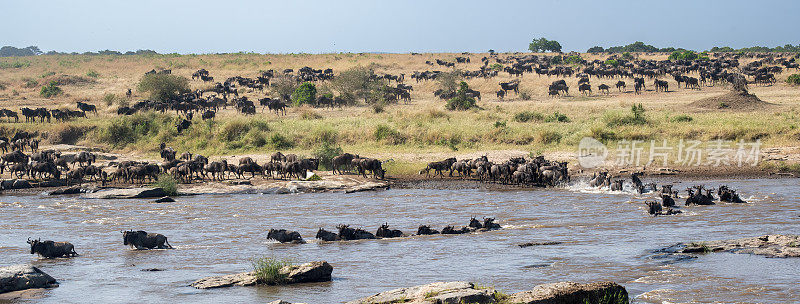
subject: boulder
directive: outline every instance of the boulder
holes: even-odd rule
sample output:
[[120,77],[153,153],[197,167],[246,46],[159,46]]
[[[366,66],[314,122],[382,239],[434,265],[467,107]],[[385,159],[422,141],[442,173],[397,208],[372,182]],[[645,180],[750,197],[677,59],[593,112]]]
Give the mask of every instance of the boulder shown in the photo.
[[154,187],[142,187],[140,188],[118,189],[109,189],[97,191],[97,192],[85,195],[86,198],[109,199],[119,199],[142,198],[157,198],[169,195],[162,188]]
[[42,181],[38,183],[38,187],[61,187],[68,186],[68,185],[65,179],[52,179],[50,180]]
[[304,304],[302,303],[293,303],[281,300],[277,300],[272,302],[266,303],[269,304]]
[[556,283],[544,284],[535,286],[532,290],[511,294],[506,302],[510,303],[533,304],[572,304],[595,303],[601,303],[601,299],[606,300],[604,303],[628,303],[628,293],[624,287],[613,282],[603,282],[583,284],[572,282],[560,282]]
[[[286,276],[284,283],[289,284],[330,281],[333,267],[325,261],[320,261],[316,262],[312,262],[299,265],[285,266],[279,271]],[[238,286],[251,286],[259,283],[253,272],[247,272],[236,274],[205,278],[192,283],[191,286],[200,289],[205,289]]]
[[78,194],[84,192],[81,186],[71,186],[73,187],[64,188],[55,190],[48,193],[48,195],[61,195],[74,194]]
[[0,293],[2,293],[35,288],[47,288],[57,286],[57,281],[52,277],[35,267],[28,265],[13,265],[15,266],[0,267]]
[[429,284],[406,288],[396,289],[376,294],[372,296],[348,302],[347,304],[368,304],[410,303],[414,304],[463,303],[474,303],[478,304],[489,303],[496,303],[495,292],[493,289],[484,289],[476,288],[474,284],[469,282],[437,282]]
[[160,198],[153,201],[155,203],[163,203],[170,202],[174,202],[176,201],[172,198],[167,196]]

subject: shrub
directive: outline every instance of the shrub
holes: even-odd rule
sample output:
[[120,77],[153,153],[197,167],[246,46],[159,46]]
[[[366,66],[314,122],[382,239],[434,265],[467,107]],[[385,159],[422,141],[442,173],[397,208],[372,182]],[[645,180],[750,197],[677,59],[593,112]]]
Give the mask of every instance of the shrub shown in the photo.
[[3,82],[0,82],[0,91],[5,90],[6,90],[7,86],[7,84]]
[[23,87],[28,88],[34,88],[38,86],[39,85],[37,81],[31,78],[26,78],[25,77]]
[[285,282],[287,274],[281,272],[281,269],[287,266],[291,266],[292,262],[285,260],[281,260],[269,257],[263,257],[258,259],[253,259],[252,264],[254,274],[259,283],[271,285],[281,284]]
[[610,140],[614,140],[617,138],[616,134],[612,131],[603,129],[602,127],[592,127],[590,130],[590,137],[591,137],[598,140],[602,142],[606,142]]
[[271,80],[270,83],[273,92],[277,93],[280,98],[288,99],[293,94],[297,87],[297,81],[290,77],[284,76],[278,76]]
[[378,125],[374,132],[374,136],[376,141],[380,141],[384,140],[389,143],[393,145],[397,145],[402,144],[406,141],[406,137],[401,133],[399,131],[395,130],[390,127],[386,125]]
[[142,77],[137,87],[138,91],[149,93],[152,100],[161,101],[166,101],[174,98],[183,93],[189,92],[189,83],[187,78],[180,76],[169,74],[149,74]]
[[631,113],[627,115],[621,115],[610,113],[606,113],[603,119],[609,127],[629,125],[642,125],[647,124],[647,120],[645,116],[645,110],[641,104],[631,106]]
[[301,110],[301,118],[306,120],[310,120],[321,119],[324,117],[313,110],[305,108]]
[[446,106],[447,110],[467,110],[476,107],[476,103],[475,99],[466,95],[467,91],[469,88],[466,82],[460,82],[460,87],[455,97],[447,101]]
[[383,100],[383,93],[382,88],[385,82],[376,79],[373,69],[369,67],[360,66],[356,66],[343,71],[332,80],[331,86],[335,91],[339,92],[340,96],[346,103],[351,104],[355,103],[358,99],[363,99],[366,104],[373,104]]
[[570,122],[570,119],[564,114],[562,114],[556,111],[553,114],[546,117],[544,119],[545,122]]
[[46,72],[41,75],[40,74],[40,78],[44,78],[55,75],[56,73],[51,71],[50,72]]
[[44,97],[45,98],[51,98],[59,95],[63,93],[63,92],[60,87],[58,87],[56,82],[52,81],[54,82],[51,82],[47,85],[43,86],[40,91],[40,96]]
[[67,124],[63,124],[58,126],[55,130],[48,132],[47,138],[50,143],[55,144],[76,144],[86,133],[90,129],[83,127],[79,127],[72,125]]
[[674,117],[670,120],[673,122],[689,122],[693,121],[693,119],[692,117],[688,115],[683,114]]
[[633,55],[629,52],[625,52],[622,54],[622,58],[628,60],[629,60],[633,59]]
[[542,144],[549,144],[558,143],[561,139],[562,138],[561,134],[556,131],[552,130],[543,130],[539,132],[538,132],[536,136],[537,143],[538,142]]
[[490,69],[498,71],[502,71],[503,69],[503,65],[498,63],[495,63],[490,66]]
[[568,64],[580,64],[583,62],[583,58],[578,55],[572,55],[563,60]]
[[609,59],[605,61],[605,62],[606,65],[610,65],[616,67],[620,64],[618,60],[614,59]]
[[134,143],[142,138],[148,138],[155,137],[163,129],[174,129],[174,123],[173,118],[165,114],[158,114],[151,112],[139,113],[133,115],[116,117],[110,121],[108,125],[95,129],[95,136],[98,141],[110,144],[119,147],[123,147],[128,144]]
[[507,122],[505,121],[499,121],[499,120],[495,122],[494,127],[497,128],[505,128],[507,126]]
[[98,78],[99,77],[99,73],[93,70],[91,70],[87,72],[86,76],[94,78]]
[[451,72],[444,72],[437,75],[436,80],[439,89],[440,89],[445,93],[450,93],[455,92],[459,89],[460,85],[463,81],[462,80],[462,75],[461,71],[453,71]]
[[335,138],[331,139],[324,139],[323,137],[322,141],[313,152],[313,156],[319,160],[320,170],[326,170],[332,168],[331,163],[332,159],[337,156],[342,154],[343,150],[336,142]]
[[800,85],[800,74],[792,74],[794,75],[790,75],[787,79],[786,82],[793,85]]
[[286,149],[290,149],[294,147],[294,143],[288,139],[284,136],[278,133],[274,133],[269,139],[269,143],[274,149],[281,150]]
[[292,94],[291,99],[295,106],[299,106],[305,104],[313,104],[316,99],[317,90],[314,84],[309,82],[305,82],[297,88],[295,90]]
[[162,188],[168,196],[174,196],[178,195],[177,187],[178,182],[172,175],[164,173],[166,174],[160,174],[155,182],[150,185],[154,187]]
[[558,56],[551,57],[550,61],[552,65],[553,64],[561,64],[563,63],[563,59],[562,56],[558,55]]
[[377,114],[385,112],[384,111],[384,104],[381,102],[377,102],[379,103],[374,103],[372,106],[373,111]]
[[103,96],[103,100],[107,107],[113,105],[117,98],[116,95],[115,95],[111,93],[108,93]]
[[693,51],[685,51],[683,52],[679,51],[675,51],[670,54],[670,55],[668,59],[671,60],[693,60],[698,59],[699,55]]
[[516,114],[515,113],[514,119],[515,121],[525,123],[523,122],[536,121],[540,121],[544,119],[543,115],[539,113],[530,111],[523,111]]

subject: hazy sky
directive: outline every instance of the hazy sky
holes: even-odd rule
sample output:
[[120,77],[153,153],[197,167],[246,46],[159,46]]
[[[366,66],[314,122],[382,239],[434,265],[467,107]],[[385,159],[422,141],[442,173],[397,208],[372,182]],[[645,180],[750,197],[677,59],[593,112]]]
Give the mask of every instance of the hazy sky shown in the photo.
[[249,51],[264,53],[372,52],[487,51],[525,51],[532,38],[542,36],[560,41],[565,51],[584,51],[595,44],[605,47],[640,41],[660,47],[672,46],[703,50],[716,46],[746,47],[755,45],[770,46],[800,43],[800,1],[742,0],[714,1],[693,0],[519,1],[420,0],[404,1],[332,1],[248,1],[244,0],[142,1],[18,1],[3,1],[0,11],[0,45],[26,46],[37,45],[43,50],[78,51],[151,49],[159,52],[202,53]]

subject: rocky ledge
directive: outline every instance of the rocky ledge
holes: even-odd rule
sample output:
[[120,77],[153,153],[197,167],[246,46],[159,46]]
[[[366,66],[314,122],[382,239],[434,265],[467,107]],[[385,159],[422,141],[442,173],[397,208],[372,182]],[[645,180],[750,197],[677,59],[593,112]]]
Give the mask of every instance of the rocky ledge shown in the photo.
[[421,304],[456,303],[474,303],[478,304],[497,303],[551,304],[560,303],[572,304],[595,303],[628,303],[628,294],[624,287],[612,282],[582,284],[571,282],[563,282],[539,285],[530,290],[509,295],[502,294],[493,289],[477,287],[474,283],[464,282],[439,282],[407,288],[401,288],[380,293],[372,296],[349,302],[346,304],[378,304],[401,303]]
[[[330,281],[333,267],[325,261],[320,261],[316,262],[312,262],[299,265],[285,266],[279,271],[285,275],[284,284],[288,284]],[[222,276],[210,277],[193,282],[190,286],[200,289],[205,289],[238,286],[251,286],[259,283],[253,272],[242,273]]]
[[104,199],[120,199],[143,198],[159,198],[169,195],[161,188],[143,187],[141,188],[127,188],[105,189],[92,193],[88,193],[83,196],[87,198]]
[[697,253],[718,252],[723,251],[727,252],[751,254],[782,258],[795,257],[800,257],[800,235],[765,235],[758,237],[746,238],[729,240],[685,243],[676,245],[675,253],[682,253],[686,254]]
[[10,292],[28,289],[58,287],[56,280],[54,278],[35,267],[28,265],[13,265],[15,266],[0,267],[0,293]]

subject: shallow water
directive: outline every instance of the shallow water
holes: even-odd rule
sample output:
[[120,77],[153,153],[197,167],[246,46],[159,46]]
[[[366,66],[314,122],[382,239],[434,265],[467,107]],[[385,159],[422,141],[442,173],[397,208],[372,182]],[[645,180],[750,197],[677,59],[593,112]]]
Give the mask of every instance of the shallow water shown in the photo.
[[[4,264],[31,263],[58,279],[61,285],[36,302],[53,303],[99,302],[174,302],[211,303],[266,302],[277,299],[310,303],[339,303],[391,289],[441,281],[467,280],[494,287],[508,293],[530,289],[537,284],[569,280],[582,282],[610,280],[623,284],[639,303],[723,302],[728,303],[794,303],[800,291],[796,273],[800,266],[800,259],[775,259],[758,256],[717,253],[681,261],[656,257],[653,251],[680,242],[749,237],[772,233],[800,233],[800,187],[794,179],[753,179],[749,180],[683,182],[676,185],[675,190],[699,183],[714,187],[725,183],[738,191],[751,204],[684,207],[681,215],[654,218],[646,215],[645,196],[590,190],[580,183],[566,189],[547,189],[504,191],[404,189],[346,194],[332,193],[276,195],[205,195],[179,198],[177,203],[156,204],[143,200],[103,200],[33,195],[0,197],[0,253]],[[334,265],[333,282],[276,287],[239,287],[200,291],[187,286],[201,277],[249,271],[251,258],[262,256],[285,257],[297,262],[325,260]],[[469,235],[423,236],[388,240],[318,243],[312,240],[319,226],[332,231],[337,224],[348,223],[374,232],[382,222],[412,234],[421,223],[440,229],[446,225],[466,225],[470,217],[495,217],[505,229]],[[40,260],[28,253],[27,237],[71,241],[82,256],[70,259]],[[176,250],[134,251],[123,245],[120,231],[127,229],[164,233]],[[265,240],[268,228],[285,228],[298,231],[311,243],[299,245],[279,244]],[[559,240],[562,244],[519,248],[516,244]],[[157,272],[139,271],[150,268],[165,269]]]

